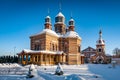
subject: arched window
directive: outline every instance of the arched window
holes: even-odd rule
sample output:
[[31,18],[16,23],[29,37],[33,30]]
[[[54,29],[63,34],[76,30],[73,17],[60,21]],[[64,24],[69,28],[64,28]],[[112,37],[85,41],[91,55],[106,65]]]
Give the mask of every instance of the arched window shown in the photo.
[[45,55],[43,55],[43,61],[45,61]]
[[40,56],[38,56],[38,61],[40,61]]
[[98,49],[98,52],[102,52],[102,49]]
[[47,18],[46,17],[45,22],[50,22],[50,20],[51,19]]
[[30,55],[28,55],[28,61],[30,61]]
[[54,47],[55,48],[53,43],[52,47],[53,46],[53,52],[55,50]]
[[24,62],[26,59],[26,55],[24,55],[24,60],[23,58]]
[[74,23],[75,22],[71,21],[70,20],[69,25],[74,25]]
[[80,52],[80,46],[78,46],[78,52]]
[[35,62],[37,62],[37,56],[35,56]]

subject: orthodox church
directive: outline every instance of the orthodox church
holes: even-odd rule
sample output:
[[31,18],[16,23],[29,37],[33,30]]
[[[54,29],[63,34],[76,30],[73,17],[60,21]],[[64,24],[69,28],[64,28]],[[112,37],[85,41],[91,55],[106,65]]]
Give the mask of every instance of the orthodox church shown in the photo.
[[71,65],[82,64],[84,60],[83,59],[80,54],[81,44],[81,38],[75,30],[75,22],[73,18],[69,19],[68,28],[65,23],[65,16],[61,13],[63,12],[59,12],[56,16],[55,18],[55,22],[54,27],[55,30],[52,29],[53,26],[51,24],[51,18],[50,16],[46,16],[45,18],[44,29],[40,32],[38,34],[32,35],[30,37],[30,49],[26,49],[22,50],[19,54],[18,52],[19,62],[19,63],[24,65],[29,64],[46,65],[51,65],[58,64],[58,63]]
[[102,38],[102,32],[100,29],[99,34],[99,38],[96,42],[96,49],[95,49],[91,47],[85,48],[87,49],[82,50],[82,54],[84,54],[85,60],[85,62],[89,63],[87,62],[96,63],[110,63],[111,59],[111,56],[106,54],[105,53],[105,42]]

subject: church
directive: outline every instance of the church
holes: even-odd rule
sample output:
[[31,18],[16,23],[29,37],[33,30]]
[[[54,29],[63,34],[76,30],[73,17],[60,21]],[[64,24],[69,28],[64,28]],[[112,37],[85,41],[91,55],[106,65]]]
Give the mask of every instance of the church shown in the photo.
[[40,32],[38,34],[32,35],[30,37],[30,49],[26,49],[22,50],[19,54],[18,52],[19,62],[19,63],[25,65],[29,64],[46,65],[54,65],[60,63],[62,64],[75,65],[83,64],[84,60],[84,59],[81,55],[81,38],[75,30],[75,22],[73,18],[70,19],[68,24],[67,25],[69,26],[66,26],[65,21],[65,17],[62,13],[61,11],[56,15],[55,19],[54,28],[56,30],[53,30],[53,26],[51,24],[51,17],[49,15],[45,17],[44,29]]
[[102,37],[102,32],[100,29],[99,34],[99,38],[96,42],[96,49],[95,49],[91,47],[85,48],[87,49],[82,50],[82,54],[84,55],[85,62],[88,63],[103,63],[104,64],[105,63],[106,64],[111,62],[111,56],[105,53],[105,42]]

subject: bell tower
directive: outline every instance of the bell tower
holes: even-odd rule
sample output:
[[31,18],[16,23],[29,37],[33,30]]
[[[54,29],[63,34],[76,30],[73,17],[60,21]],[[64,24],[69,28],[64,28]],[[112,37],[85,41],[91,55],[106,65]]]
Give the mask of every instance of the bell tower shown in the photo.
[[102,31],[100,29],[99,34],[99,39],[97,41],[96,48],[98,55],[104,55],[105,53],[105,42],[102,38]]
[[43,25],[45,25],[45,29],[52,29],[51,24],[51,20],[50,16],[46,16],[45,20],[45,24]]
[[54,28],[55,26],[55,32],[61,34],[61,35],[66,33],[65,18],[64,15],[60,12],[56,15],[55,19],[55,23]]
[[75,23],[73,18],[71,16],[71,19],[69,21],[69,31],[74,31],[74,23]]

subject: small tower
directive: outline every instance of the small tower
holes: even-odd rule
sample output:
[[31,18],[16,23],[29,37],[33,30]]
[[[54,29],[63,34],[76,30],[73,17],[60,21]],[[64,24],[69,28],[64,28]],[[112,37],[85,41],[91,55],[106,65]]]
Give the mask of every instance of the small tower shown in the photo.
[[56,33],[65,34],[66,32],[66,27],[64,21],[65,23],[65,18],[63,14],[60,12],[56,15],[55,19],[55,23],[54,28],[55,26],[55,31]]
[[74,20],[71,16],[71,19],[69,21],[69,31],[74,31]]
[[45,24],[43,25],[45,25],[45,29],[52,29],[51,24],[51,20],[50,16],[46,16],[45,20]]
[[105,54],[105,42],[102,38],[102,31],[100,29],[99,34],[99,39],[97,40],[96,49],[98,54],[100,55]]

